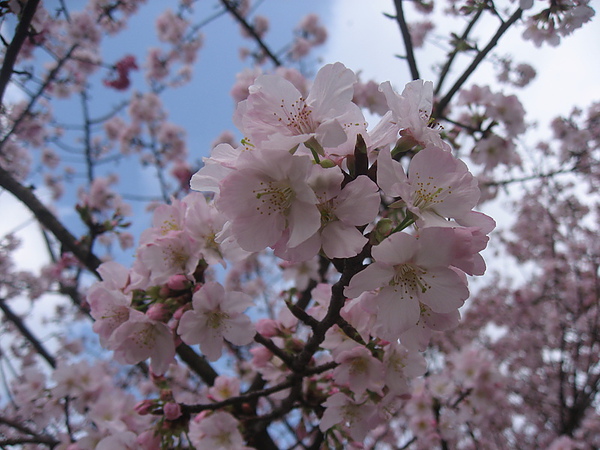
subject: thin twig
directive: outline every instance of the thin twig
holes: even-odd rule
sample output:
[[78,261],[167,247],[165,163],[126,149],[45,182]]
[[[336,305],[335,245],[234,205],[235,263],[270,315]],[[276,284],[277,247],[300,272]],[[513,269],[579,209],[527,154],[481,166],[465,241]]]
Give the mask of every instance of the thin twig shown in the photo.
[[504,21],[490,40],[484,49],[477,54],[469,66],[444,97],[440,100],[435,109],[434,117],[441,117],[444,113],[445,109],[451,101],[454,96],[464,84],[470,76],[489,53],[497,44],[502,36],[512,24],[519,20],[523,12],[521,8],[518,8],[509,19],[505,23]]
[[447,76],[454,61],[459,52],[459,46],[461,42],[467,41],[469,35],[475,24],[481,16],[483,11],[483,7],[480,7],[470,21],[464,31],[460,38],[460,42],[457,42],[454,47],[440,73],[439,79],[436,87],[434,92],[434,96],[436,96],[440,93],[441,89],[446,77]]
[[225,7],[227,9],[252,37],[263,51],[268,58],[272,61],[274,65],[278,67],[282,65],[281,61],[279,59],[270,49],[256,32],[253,26],[249,24],[247,20],[242,16],[234,5],[228,0],[221,0],[221,2]]

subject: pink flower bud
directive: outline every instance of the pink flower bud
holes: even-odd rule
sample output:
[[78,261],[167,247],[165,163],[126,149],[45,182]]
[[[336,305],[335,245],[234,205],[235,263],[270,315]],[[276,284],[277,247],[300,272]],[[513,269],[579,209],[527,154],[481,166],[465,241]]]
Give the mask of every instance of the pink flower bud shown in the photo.
[[191,309],[191,305],[187,304],[189,305],[185,305],[177,309],[173,314],[173,318],[177,320],[180,320],[183,314],[187,311]]
[[169,402],[164,405],[164,406],[163,410],[165,419],[170,420],[175,420],[181,416],[182,412],[179,404],[174,402]]
[[198,423],[199,423],[211,413],[211,411],[202,411],[193,418],[193,422]]
[[273,337],[279,334],[279,329],[278,322],[272,319],[264,318],[257,321],[256,326],[256,330],[261,334],[266,337]]
[[252,363],[256,368],[264,367],[271,358],[272,358],[273,354],[269,350],[264,347],[257,347],[250,349],[250,353],[253,355]]
[[163,285],[158,289],[158,293],[159,297],[165,299],[169,297],[170,297],[172,291],[167,285]]
[[134,406],[134,410],[140,415],[146,415],[150,413],[154,406],[154,401],[147,399],[138,403]]
[[168,320],[169,313],[168,309],[166,305],[161,303],[155,303],[150,306],[147,311],[146,316],[152,320],[165,322],[167,318]]
[[171,276],[167,282],[167,286],[172,290],[177,291],[185,290],[189,285],[189,280],[182,274],[176,274]]

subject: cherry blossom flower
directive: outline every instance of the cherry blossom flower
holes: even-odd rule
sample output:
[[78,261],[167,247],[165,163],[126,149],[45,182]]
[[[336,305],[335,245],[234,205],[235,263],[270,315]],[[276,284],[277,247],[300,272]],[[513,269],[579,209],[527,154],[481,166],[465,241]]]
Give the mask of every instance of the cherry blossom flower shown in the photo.
[[393,395],[405,395],[410,393],[409,382],[412,379],[425,373],[427,368],[427,364],[425,358],[420,354],[414,350],[410,350],[406,348],[398,342],[392,342],[385,347],[385,351],[383,359],[383,366],[385,369],[385,375],[384,377],[385,385]]
[[433,102],[433,83],[429,81],[415,80],[406,85],[401,96],[396,93],[389,82],[385,82],[380,85],[380,89],[384,94],[391,112],[391,118],[385,115],[382,121],[388,122],[391,127],[400,133],[409,146],[419,145],[424,147],[430,145],[449,150],[449,145],[443,142],[438,129],[432,127],[430,122]]
[[382,116],[387,113],[389,109],[387,103],[385,96],[379,89],[379,84],[374,81],[370,80],[364,83],[358,80],[354,87],[354,93],[353,102],[362,107],[367,109],[372,113]]
[[315,164],[308,182],[315,193],[319,201],[317,206],[321,215],[321,226],[317,233],[298,246],[290,248],[289,242],[284,239],[279,241],[275,248],[275,254],[283,259],[290,261],[304,261],[313,257],[322,249],[324,254],[331,258],[345,258],[358,255],[368,240],[356,227],[366,225],[375,219],[379,210],[380,199],[378,186],[363,174],[341,188],[343,177],[342,173],[337,167],[325,169]]
[[191,442],[197,450],[252,450],[248,447],[244,446],[244,441],[238,427],[238,421],[229,413],[222,411],[218,411],[206,417],[201,417],[191,421],[189,435]]
[[136,440],[137,438],[136,434],[130,431],[122,431],[110,436],[104,438],[95,446],[96,450],[111,450],[117,448],[124,450],[136,450],[140,448]]
[[383,364],[377,358],[373,357],[368,349],[362,346],[356,346],[350,350],[339,353],[335,360],[339,365],[333,370],[333,378],[337,384],[346,386],[355,394],[356,398],[361,398],[366,390],[381,394],[384,383],[383,376]]
[[255,333],[254,328],[250,320],[242,311],[253,305],[251,299],[247,294],[240,292],[226,292],[222,285],[216,282],[208,282],[194,293],[192,300],[193,309],[185,312],[181,318],[178,328],[178,333],[183,341],[190,345],[199,344],[202,351],[210,361],[214,361],[220,358],[224,339],[236,345],[245,345],[251,343]]
[[338,392],[329,397],[322,405],[326,408],[318,427],[324,432],[335,426],[341,426],[348,432],[352,439],[359,442],[363,440],[374,424],[376,417],[376,407],[367,400],[357,402],[353,400],[344,393]]
[[93,285],[88,292],[86,300],[90,306],[90,314],[95,319],[93,330],[99,335],[101,346],[107,347],[109,338],[112,334],[119,326],[127,321],[132,310],[131,306],[131,296],[127,295],[123,292],[129,281],[129,271],[121,265],[115,262],[105,262],[98,269],[103,281]]
[[366,136],[366,123],[359,108],[352,102],[353,88],[356,78],[353,72],[340,63],[335,63],[323,67],[318,73],[306,99],[291,82],[277,75],[263,75],[257,78],[255,82],[249,89],[250,94],[246,100],[239,103],[234,116],[234,121],[238,127],[253,144],[262,149],[290,150],[314,138],[321,148],[329,148],[333,154],[347,154],[353,151],[358,132]]
[[320,213],[316,205],[318,201],[307,182],[312,166],[310,159],[305,156],[293,156],[287,152],[266,152],[248,152],[241,155],[237,169],[221,182],[220,195],[216,202],[218,209],[231,221],[231,231],[240,246],[246,251],[258,251],[274,246],[287,229],[289,233],[288,247],[295,247],[313,235],[320,227]]
[[181,274],[191,277],[195,271],[201,256],[199,244],[183,231],[172,231],[164,236],[158,237],[151,242],[139,247],[133,267],[136,277],[136,282],[131,284],[137,288],[144,289],[148,286],[165,284],[172,275]]
[[418,323],[420,315],[420,301],[439,313],[449,313],[461,306],[469,294],[465,281],[457,272],[449,267],[452,259],[451,254],[442,247],[439,252],[434,245],[426,245],[431,236],[425,234],[419,239],[400,231],[390,236],[372,249],[373,263],[353,277],[344,292],[347,297],[354,298],[366,291],[379,289],[377,296],[377,336],[390,341],[397,339],[401,333]]
[[416,154],[411,161],[408,177],[400,163],[392,159],[390,152],[386,151],[381,151],[378,160],[378,184],[387,195],[401,198],[410,212],[417,217],[416,223],[420,226],[447,226],[447,218],[459,219],[469,214],[479,199],[480,193],[476,180],[463,162],[453,157],[451,153],[437,147],[427,147]]
[[189,433],[190,439],[196,450],[251,450],[250,447],[246,447],[238,426],[238,421],[230,414],[223,411],[218,411],[207,417],[202,417],[192,420]]
[[152,320],[146,315],[138,311],[132,310],[127,321],[120,325],[111,335],[107,345],[107,349],[114,350],[114,359],[123,364],[136,364],[151,357],[150,366],[155,374],[159,375],[163,374],[174,360],[175,352],[175,346],[171,329],[164,323]]
[[246,149],[242,146],[234,148],[233,146],[227,143],[221,143],[212,149],[210,158],[203,158],[204,166],[196,173],[192,177],[190,181],[190,188],[196,191],[204,191],[213,192],[218,195],[220,191],[220,182],[236,169],[238,160],[241,155]]
[[178,44],[182,39],[188,25],[187,21],[180,16],[174,13],[171,9],[167,9],[156,19],[156,26],[158,37],[161,41],[173,44]]
[[226,221],[225,217],[220,214],[213,203],[208,203],[203,194],[196,192],[192,192],[181,200],[187,205],[185,216],[185,232],[197,242],[203,259],[209,264],[214,264],[219,263],[225,266],[225,259],[232,261],[238,261],[248,256],[250,254],[239,247],[235,239],[226,239],[222,236],[217,244],[217,235],[222,232]]
[[416,324],[400,334],[399,338],[401,343],[408,349],[413,350],[425,351],[430,341],[432,335],[434,331],[443,332],[455,328],[459,324],[460,318],[460,312],[456,310],[446,313],[437,313],[431,310],[427,305],[420,303],[420,317]]
[[237,378],[220,375],[215,380],[213,386],[210,387],[208,392],[211,399],[215,401],[222,401],[228,398],[237,396],[240,392],[240,380]]

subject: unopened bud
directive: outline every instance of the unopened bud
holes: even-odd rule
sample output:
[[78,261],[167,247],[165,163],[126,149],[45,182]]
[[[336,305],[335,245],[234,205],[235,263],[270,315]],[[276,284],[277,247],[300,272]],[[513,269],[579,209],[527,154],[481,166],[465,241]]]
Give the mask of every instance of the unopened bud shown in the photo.
[[257,321],[256,326],[256,330],[261,334],[266,337],[274,337],[279,333],[279,329],[278,322],[272,319],[264,318]]
[[186,290],[189,285],[189,281],[184,275],[180,274],[175,274],[170,277],[167,282],[167,286],[172,290],[177,291]]
[[382,219],[376,224],[375,229],[371,232],[370,237],[371,242],[373,245],[377,245],[383,241],[392,231],[394,227],[393,222],[387,218]]
[[169,313],[168,309],[166,305],[162,303],[154,303],[147,309],[146,316],[152,320],[159,321],[165,321],[169,318]]
[[182,414],[180,405],[177,403],[173,402],[169,402],[165,404],[163,408],[164,414],[165,419],[173,421],[174,420],[178,419],[181,415]]
[[153,409],[156,403],[152,400],[147,399],[138,403],[134,406],[134,410],[140,415],[146,415],[150,413]]

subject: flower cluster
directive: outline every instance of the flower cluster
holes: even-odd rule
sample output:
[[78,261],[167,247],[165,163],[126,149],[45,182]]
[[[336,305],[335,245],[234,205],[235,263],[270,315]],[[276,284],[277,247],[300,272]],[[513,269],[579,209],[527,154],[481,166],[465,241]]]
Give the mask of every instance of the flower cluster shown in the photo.
[[[300,357],[314,373],[306,376],[304,394],[325,406],[319,427],[334,441],[358,442],[411,394],[410,380],[425,372],[425,361],[418,351],[424,351],[433,332],[453,328],[459,321],[459,309],[469,295],[466,275],[483,275],[486,266],[480,253],[486,246],[494,220],[473,210],[480,198],[477,183],[465,164],[454,157],[431,118],[433,101],[431,83],[412,81],[399,96],[388,82],[379,87],[389,109],[371,131],[354,99],[357,76],[340,62],[323,67],[305,94],[284,76],[276,74],[257,75],[235,111],[234,120],[244,137],[240,146],[219,143],[190,182],[193,190],[213,193],[209,197],[195,191],[154,211],[153,227],[143,233],[132,270],[107,262],[100,269],[104,281],[92,286],[87,298],[103,345],[114,352],[116,360],[133,365],[150,357],[152,371],[159,375],[167,371],[181,342],[198,347],[209,362],[221,359],[225,348],[241,348],[253,342],[251,368],[273,387],[273,398],[285,399],[288,376],[299,373]],[[260,261],[256,255],[269,247],[288,273],[295,273],[306,300],[293,302],[298,287],[283,293],[290,296],[285,304],[269,303],[278,316],[262,319],[253,325],[255,300],[266,291],[266,286],[220,281],[211,265],[237,265]],[[190,438],[223,443],[224,448],[242,444],[234,409],[200,414],[190,426]],[[163,411],[167,421],[181,415],[176,403]],[[309,269],[317,262],[330,273]],[[307,354],[311,339],[318,345]],[[326,352],[315,356],[318,347]]]

